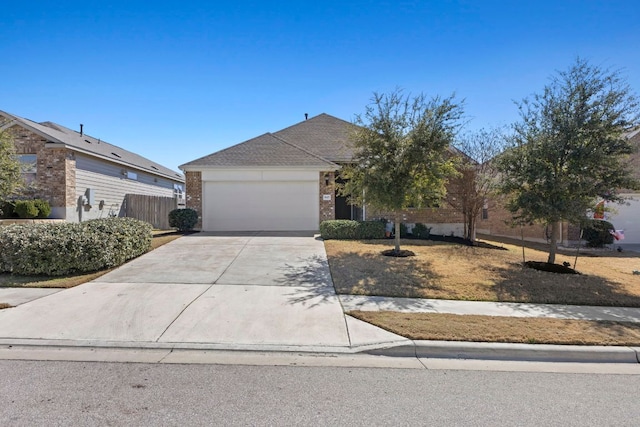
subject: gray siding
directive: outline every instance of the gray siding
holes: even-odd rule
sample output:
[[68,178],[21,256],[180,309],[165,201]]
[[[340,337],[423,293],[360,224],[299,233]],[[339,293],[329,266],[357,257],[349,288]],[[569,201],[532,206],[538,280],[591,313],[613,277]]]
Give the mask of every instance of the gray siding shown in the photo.
[[[84,156],[76,155],[76,206],[67,206],[67,221],[81,221],[96,218],[107,217],[112,215],[123,216],[122,207],[126,194],[139,194],[166,197],[174,197],[173,181],[160,177],[155,177],[150,174],[131,168],[126,168],[121,165],[114,164]],[[94,190],[95,203],[90,207],[81,204],[81,198],[86,195],[87,188]],[[125,171],[135,172],[138,180],[126,179]]]

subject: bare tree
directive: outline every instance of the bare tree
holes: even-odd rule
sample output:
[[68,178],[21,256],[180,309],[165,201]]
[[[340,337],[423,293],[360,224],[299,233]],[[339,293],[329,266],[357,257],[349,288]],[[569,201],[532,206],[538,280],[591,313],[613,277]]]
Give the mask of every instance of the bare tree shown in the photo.
[[472,242],[476,241],[476,227],[478,219],[487,202],[488,197],[497,189],[498,172],[493,159],[501,153],[506,145],[504,128],[494,128],[482,129],[461,135],[453,145],[459,152],[459,161],[458,166],[459,174],[450,180],[451,187],[450,191],[451,195],[448,200],[452,206],[462,212],[464,219],[464,237]]

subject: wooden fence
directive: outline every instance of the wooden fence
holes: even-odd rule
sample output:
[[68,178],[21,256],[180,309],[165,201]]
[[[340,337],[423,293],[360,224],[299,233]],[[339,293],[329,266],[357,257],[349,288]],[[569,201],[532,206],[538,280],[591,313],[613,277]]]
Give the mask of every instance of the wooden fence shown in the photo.
[[176,198],[133,194],[125,194],[124,209],[125,216],[134,218],[151,223],[155,229],[170,229],[168,221],[168,213],[178,207],[178,203]]

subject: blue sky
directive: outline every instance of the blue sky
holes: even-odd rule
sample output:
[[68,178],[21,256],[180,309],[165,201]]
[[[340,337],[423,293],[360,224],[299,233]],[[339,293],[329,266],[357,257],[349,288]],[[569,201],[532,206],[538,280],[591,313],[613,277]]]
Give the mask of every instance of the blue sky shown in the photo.
[[514,102],[542,89],[551,74],[567,68],[579,56],[598,66],[620,69],[636,92],[640,91],[640,7],[633,1],[493,1],[189,1],[64,1],[33,0],[3,3],[0,13],[0,109],[36,121],[51,121],[76,129],[83,122],[85,132],[177,170],[179,165],[266,132],[278,130],[323,112],[351,121],[355,114],[363,112],[373,92],[389,92],[400,86],[407,92],[447,96],[454,91],[459,99],[464,99],[468,130],[511,123],[518,118]]

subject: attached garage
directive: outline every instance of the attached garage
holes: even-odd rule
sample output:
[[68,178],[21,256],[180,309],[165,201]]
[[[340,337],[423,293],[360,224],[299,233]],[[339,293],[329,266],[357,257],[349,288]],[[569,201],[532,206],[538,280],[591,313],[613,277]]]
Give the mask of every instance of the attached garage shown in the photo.
[[610,214],[609,220],[617,230],[624,230],[624,240],[621,240],[615,244],[640,244],[640,194],[622,194],[626,197],[631,197],[631,199],[627,200],[627,204],[618,205],[613,203],[608,206],[616,211]]
[[203,172],[202,181],[203,188],[202,213],[202,229],[208,231],[254,231],[317,230],[319,222],[319,171],[281,170],[224,170]]
[[185,172],[187,192],[186,205],[198,212],[200,221],[196,228],[206,231],[318,231],[321,219],[336,219],[336,212],[334,176],[344,163],[351,161],[353,154],[349,136],[358,128],[343,120],[324,114],[314,117],[274,133],[267,133],[184,164],[180,168]]

